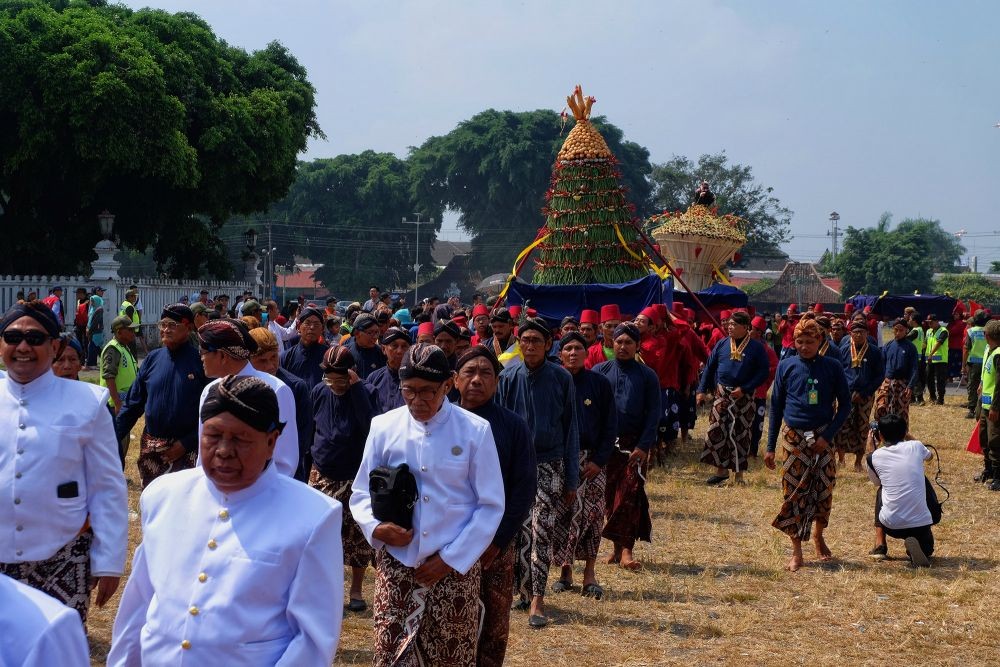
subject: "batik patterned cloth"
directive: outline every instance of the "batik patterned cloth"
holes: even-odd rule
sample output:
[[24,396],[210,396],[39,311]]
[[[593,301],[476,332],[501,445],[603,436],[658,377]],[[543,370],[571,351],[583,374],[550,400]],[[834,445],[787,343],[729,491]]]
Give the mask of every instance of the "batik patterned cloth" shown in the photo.
[[510,612],[513,596],[515,550],[513,542],[500,552],[488,568],[483,569],[481,573],[480,599],[484,607],[483,623],[478,643],[477,662],[477,667],[499,667],[503,665],[508,642],[510,622]]
[[553,540],[556,528],[558,507],[562,502],[565,474],[563,461],[551,461],[537,464],[537,486],[534,504],[516,539],[515,587],[523,600],[530,600],[532,596],[545,594],[546,590],[548,573],[553,554]]
[[[648,498],[645,491],[644,473],[638,465],[629,465],[629,452],[616,449],[612,454],[606,469],[606,501],[607,521],[601,536],[624,548],[633,549],[636,539],[651,542],[651,521]],[[619,442],[619,447],[624,447],[623,443]]]
[[51,557],[45,560],[16,563],[0,563],[0,573],[43,592],[76,610],[80,615],[82,622],[86,624],[89,606],[91,569],[90,552],[93,534],[89,528],[61,548]]
[[748,455],[750,450],[755,410],[756,406],[752,396],[745,394],[738,399],[731,398],[732,390],[718,386],[712,408],[705,446],[700,458],[701,462],[737,472],[742,472],[748,469]]
[[763,425],[766,415],[766,405],[767,399],[754,397],[754,407],[755,411],[752,426],[752,432],[749,451],[750,455],[756,457],[759,452],[759,447],[763,434]]
[[477,561],[465,576],[453,571],[428,589],[415,581],[415,569],[404,566],[385,550],[376,552],[376,575],[373,610],[374,624],[374,646],[373,667],[416,667],[434,665],[463,666],[472,667],[476,662],[476,652],[483,608],[480,598],[481,570]]
[[874,395],[867,397],[863,397],[860,403],[852,402],[851,411],[847,420],[838,432],[834,439],[834,449],[838,452],[843,452],[847,454],[859,454],[864,452],[868,434],[870,429],[870,419],[875,398]]
[[172,462],[167,461],[164,455],[172,446],[174,441],[164,438],[153,437],[143,430],[140,442],[140,450],[137,463],[143,490],[156,478],[167,473],[193,468],[197,459],[196,452],[186,452]]
[[875,393],[873,420],[878,420],[883,416],[890,413],[899,415],[909,423],[908,412],[911,397],[911,393],[908,387],[907,382],[901,379],[892,379],[886,378]]
[[836,465],[832,447],[827,447],[824,451],[817,453],[813,443],[806,440],[802,433],[785,425],[782,431],[783,440],[782,445],[786,456],[782,468],[782,485],[784,502],[772,526],[794,538],[809,540],[813,521],[824,528],[828,525],[836,479]]
[[574,501],[570,503],[560,502],[554,540],[555,550],[553,559],[557,565],[564,566],[572,565],[575,560],[586,560],[596,558],[601,538],[601,533],[606,511],[606,472],[603,468],[595,477],[585,481],[582,476],[584,466],[590,459],[589,452],[583,451],[580,458],[581,474],[581,482]]
[[[341,531],[344,559],[344,565],[361,568],[371,566],[374,562],[373,557],[374,553],[372,549],[350,511],[345,511],[343,517]],[[340,502],[344,508],[348,508],[352,491],[352,480],[341,481],[331,480],[322,475],[314,466],[309,477],[309,486],[316,489]]]
[[683,400],[679,392],[673,389],[666,388],[661,390],[661,412],[658,425],[658,442],[663,443],[669,443],[677,439],[681,428]]

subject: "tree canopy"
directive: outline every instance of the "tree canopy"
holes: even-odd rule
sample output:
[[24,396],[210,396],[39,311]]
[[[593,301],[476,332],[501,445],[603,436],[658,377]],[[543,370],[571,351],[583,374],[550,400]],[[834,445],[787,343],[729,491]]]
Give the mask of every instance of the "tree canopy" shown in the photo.
[[197,16],[93,2],[45,2],[41,0],[9,0],[0,9],[0,140],[0,219],[9,233],[7,251],[0,256],[0,273],[72,273],[86,270],[99,234],[96,215],[105,208],[117,215],[115,233],[124,247],[143,250],[151,246],[161,271],[179,277],[208,273],[223,277],[231,270],[216,232],[228,216],[260,210],[285,194],[295,175],[296,158],[310,136],[321,135],[314,113],[316,95],[303,67],[276,41],[253,54],[225,43]]
[[1000,305],[1000,286],[985,276],[978,274],[946,274],[940,276],[933,284],[933,291],[937,294],[949,293],[952,297],[965,301],[972,300],[981,305],[995,308]]
[[[420,252],[423,277],[431,269],[430,250],[435,231],[441,224],[441,209],[421,210],[413,202],[413,185],[408,164],[391,153],[367,151],[360,154],[344,155],[300,164],[297,176],[286,197],[273,205],[265,216],[272,221],[272,240],[283,252],[304,255],[323,265],[315,274],[335,295],[363,294],[371,283],[387,287],[406,285],[412,281],[417,225],[402,224],[403,217],[413,221],[416,210],[421,212],[423,221],[435,217],[435,230],[428,225],[420,225]],[[263,226],[258,222],[254,225],[261,234]]]
[[748,239],[743,252],[767,255],[779,250],[781,244],[788,241],[792,211],[785,207],[773,193],[773,188],[756,182],[751,167],[731,162],[724,151],[716,154],[703,154],[696,163],[683,156],[675,156],[666,163],[654,165],[650,177],[653,189],[652,202],[658,211],[683,211],[693,202],[694,192],[701,180],[707,181],[716,197],[719,213],[736,215],[748,221]]
[[[490,108],[461,123],[448,134],[429,138],[419,147],[411,149],[409,160],[412,170],[415,199],[420,211],[449,208],[460,211],[460,225],[472,235],[474,260],[484,273],[509,271],[518,252],[531,242],[546,221],[541,211],[552,172],[552,165],[569,129],[557,113],[545,110],[527,112],[497,111]],[[622,182],[628,189],[628,200],[636,206],[636,215],[643,217],[651,212],[649,201],[651,190],[647,178],[651,171],[648,149],[625,139],[623,132],[600,116],[590,120],[603,136],[619,164]]]
[[939,221],[920,218],[903,220],[895,229],[891,228],[891,213],[882,214],[876,226],[868,228],[847,227],[843,249],[836,259],[836,270],[843,283],[842,293],[848,295],[856,293],[879,294],[887,290],[891,293],[931,292],[933,273],[951,271],[965,250],[955,237],[942,229]]

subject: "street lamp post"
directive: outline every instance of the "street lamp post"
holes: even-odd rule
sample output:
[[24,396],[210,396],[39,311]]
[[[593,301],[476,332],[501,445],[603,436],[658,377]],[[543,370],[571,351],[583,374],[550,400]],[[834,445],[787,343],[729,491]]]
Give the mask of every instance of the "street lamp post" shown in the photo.
[[838,251],[838,246],[839,230],[838,223],[840,219],[839,213],[835,211],[830,213],[829,219],[831,223],[831,231],[827,233],[832,237],[832,257],[834,261],[837,259]]
[[432,217],[427,221],[420,221],[420,214],[415,214],[417,219],[414,221],[408,221],[404,216],[402,219],[402,224],[416,224],[416,230],[415,259],[413,267],[415,274],[414,293],[413,306],[418,302],[419,272],[421,265],[419,262],[419,230],[421,224],[434,224],[434,220]]
[[261,286],[260,273],[257,267],[259,259],[255,251],[258,235],[257,230],[250,228],[244,232],[244,238],[248,252],[245,267],[245,280],[253,284],[254,288]]

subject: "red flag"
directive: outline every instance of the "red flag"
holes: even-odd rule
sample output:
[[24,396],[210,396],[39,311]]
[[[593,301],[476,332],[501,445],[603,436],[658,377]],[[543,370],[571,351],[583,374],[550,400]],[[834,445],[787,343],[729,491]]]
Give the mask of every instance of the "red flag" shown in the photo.
[[980,427],[978,421],[974,430],[967,444],[967,451],[978,454],[982,454],[979,437],[980,435]]
[[970,313],[973,314],[978,310],[984,310],[983,306],[974,301],[970,299],[969,302]]

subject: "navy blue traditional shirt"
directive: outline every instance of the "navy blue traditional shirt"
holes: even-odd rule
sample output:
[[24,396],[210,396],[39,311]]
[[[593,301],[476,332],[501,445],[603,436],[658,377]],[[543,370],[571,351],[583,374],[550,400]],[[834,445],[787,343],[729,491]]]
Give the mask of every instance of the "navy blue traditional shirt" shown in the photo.
[[320,367],[324,355],[329,346],[320,341],[305,348],[300,342],[292,346],[287,347],[280,357],[280,366],[303,380],[307,386],[312,387],[321,382],[323,378],[323,373]]
[[884,370],[884,378],[905,381],[910,388],[916,388],[918,379],[918,365],[919,353],[915,346],[907,337],[900,341],[892,340],[882,349]]
[[[849,415],[851,407],[851,396],[841,364],[838,358],[817,355],[807,361],[796,355],[780,360],[772,389],[767,452],[774,452],[782,420],[790,427],[800,430],[809,430],[827,426],[818,436],[831,442]],[[811,391],[816,391],[814,404],[810,402]],[[836,400],[836,412],[833,406]]]
[[198,448],[199,404],[202,391],[208,383],[198,349],[186,343],[174,352],[163,346],[150,352],[141,365],[116,420],[116,432],[119,440],[127,437],[138,419],[145,413],[145,432],[154,437],[180,441],[187,452],[195,452]]
[[356,343],[356,341],[352,336],[345,345],[350,351],[355,361],[355,371],[362,380],[366,380],[372,373],[386,365],[386,357],[378,345],[368,348],[361,348]]
[[383,366],[368,376],[365,380],[372,393],[372,398],[377,414],[382,414],[405,404],[400,389],[400,382],[398,370],[392,370],[387,366]]
[[755,390],[768,379],[769,371],[769,363],[766,351],[761,343],[751,339],[742,353],[742,359],[734,362],[731,357],[731,339],[727,337],[717,343],[711,352],[705,366],[697,393],[714,393],[717,385],[732,389],[740,387],[745,395],[752,398]]
[[606,377],[609,381],[614,392],[617,411],[618,437],[635,441],[638,448],[647,453],[655,442],[659,417],[661,410],[661,391],[656,373],[648,367],[634,360],[624,361],[614,359],[597,365],[591,370]]
[[546,361],[536,369],[530,371],[524,363],[504,369],[500,374],[495,400],[525,419],[532,431],[537,463],[543,463],[558,460],[564,461],[565,467],[566,490],[575,490],[579,484],[579,452],[580,448],[574,384],[568,371],[552,362]]
[[512,411],[493,402],[489,401],[477,408],[469,411],[489,421],[497,450],[505,493],[505,505],[503,515],[491,544],[502,550],[510,544],[528,515],[535,499],[537,479],[536,461],[531,432],[525,420]]
[[312,388],[311,395],[314,411],[315,433],[311,450],[314,465],[324,477],[337,481],[354,479],[360,466],[372,419],[376,414],[368,388],[361,382],[354,383],[343,396],[337,396],[326,384],[321,382]]
[[606,377],[591,370],[582,369],[573,376],[577,403],[577,414],[579,422],[580,446],[581,452],[588,452],[590,461],[599,466],[605,466],[610,458],[617,434],[618,425],[617,410],[613,388]]
[[294,477],[300,481],[307,482],[312,463],[310,450],[312,444],[314,423],[313,418],[313,409],[310,388],[304,381],[285,369],[279,367],[275,375],[292,390],[295,402],[296,425],[299,443],[299,465]]
[[842,366],[850,391],[855,392],[866,398],[874,394],[884,378],[882,355],[878,348],[869,344],[859,367],[855,369],[852,364],[851,347],[849,343],[843,350]]

